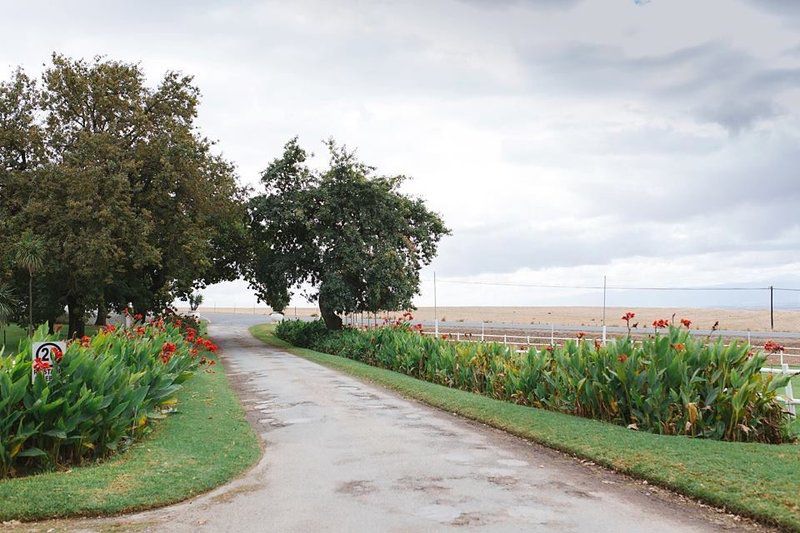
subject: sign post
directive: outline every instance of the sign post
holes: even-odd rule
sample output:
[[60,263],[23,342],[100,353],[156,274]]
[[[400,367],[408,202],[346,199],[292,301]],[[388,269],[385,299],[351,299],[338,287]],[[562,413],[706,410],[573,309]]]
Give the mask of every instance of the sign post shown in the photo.
[[42,373],[46,381],[50,381],[55,364],[59,363],[66,350],[66,343],[62,341],[57,342],[51,341],[37,342],[32,343],[32,382],[34,381],[37,373]]

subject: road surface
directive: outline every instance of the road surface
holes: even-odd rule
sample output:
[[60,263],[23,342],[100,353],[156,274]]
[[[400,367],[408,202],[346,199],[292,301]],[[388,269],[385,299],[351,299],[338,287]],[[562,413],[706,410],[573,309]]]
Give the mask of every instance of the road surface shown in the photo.
[[723,529],[753,529],[754,525],[567,456],[415,402],[260,343],[248,334],[244,321],[253,319],[231,316],[212,316],[211,334],[222,347],[225,364],[255,427],[265,442],[265,455],[259,464],[241,478],[202,497],[164,509],[108,519],[45,522],[34,527],[92,531],[112,529],[162,531],[435,531],[465,529],[484,531],[713,531]]

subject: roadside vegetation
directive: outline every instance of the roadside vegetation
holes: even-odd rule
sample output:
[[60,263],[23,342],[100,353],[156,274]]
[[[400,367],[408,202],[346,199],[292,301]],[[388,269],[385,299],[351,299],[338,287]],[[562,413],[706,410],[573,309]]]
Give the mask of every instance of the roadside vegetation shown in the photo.
[[0,305],[8,292],[11,299],[9,316],[4,317],[0,306],[0,319],[27,326],[48,322],[52,334],[55,321],[67,310],[67,337],[84,336],[87,315],[96,310],[98,325],[104,325],[107,312],[132,306],[138,314],[156,313],[206,284],[238,278],[247,219],[243,190],[237,183],[234,165],[214,152],[213,144],[196,125],[200,94],[191,77],[170,70],[152,85],[148,84],[141,63],[118,61],[99,56],[87,61],[54,54],[39,76],[31,76],[21,67],[0,83],[0,287]]
[[[26,521],[61,517],[107,515],[146,509],[178,502],[212,489],[236,477],[256,462],[261,454],[258,438],[245,418],[244,412],[220,365],[208,365],[196,373],[186,387],[176,393],[177,404],[167,418],[152,425],[153,431],[138,442],[134,442],[126,452],[117,454],[104,461],[67,469],[0,481],[0,522],[15,519]],[[216,357],[208,355],[209,360],[216,361]]]
[[475,420],[673,490],[734,512],[789,529],[800,530],[800,504],[797,499],[800,488],[800,446],[793,444],[734,443],[708,439],[660,435],[643,431],[635,431],[613,424],[508,402],[429,382],[347,358],[295,347],[277,337],[272,324],[251,327],[251,333],[265,343],[287,349],[291,352],[315,362],[395,390],[404,395],[456,414]]
[[633,429],[668,435],[683,435],[721,440],[778,443],[790,441],[789,418],[776,396],[790,379],[760,372],[768,357],[762,352],[755,352],[745,343],[712,342],[689,335],[690,320],[675,325],[664,319],[657,323],[658,333],[636,344],[629,335],[603,345],[580,339],[540,349],[533,347],[521,353],[506,345],[495,343],[455,342],[419,334],[406,320],[411,317],[408,313],[393,324],[368,330],[348,329],[329,331],[322,322],[284,321],[277,325],[276,335],[293,344],[383,367],[429,381],[511,402],[609,422]]
[[32,353],[32,343],[54,341],[43,326],[30,338],[24,336],[18,352],[0,356],[0,478],[20,476],[48,470],[61,470],[103,459],[125,448],[152,430],[152,421],[163,418],[175,408],[177,390],[204,365],[211,362],[206,355],[217,350],[212,342],[199,335],[196,324],[188,325],[183,319],[170,315],[147,322],[136,322],[129,328],[106,327],[94,337],[85,336],[69,342],[65,351],[54,345],[50,353]]
[[[0,326],[0,348],[4,348],[6,355],[19,349],[19,343],[27,337],[27,333],[24,327],[14,324],[8,324],[10,325]],[[48,334],[49,337],[61,340],[66,340],[66,328],[61,328],[56,325],[56,330],[52,335]],[[85,335],[92,336],[102,329],[100,326],[87,325],[85,331]]]

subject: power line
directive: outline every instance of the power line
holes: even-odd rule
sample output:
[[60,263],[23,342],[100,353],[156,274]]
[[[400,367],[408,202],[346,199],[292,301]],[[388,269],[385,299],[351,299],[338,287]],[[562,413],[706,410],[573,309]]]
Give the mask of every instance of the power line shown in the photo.
[[[603,290],[605,288],[600,285],[574,285],[552,284],[532,284],[501,282],[471,281],[467,280],[439,279],[437,283],[444,283],[470,285],[499,286],[553,289],[599,290]],[[674,287],[652,286],[629,286],[607,285],[606,290],[636,290],[659,291],[768,291],[771,287]],[[773,290],[795,291],[800,292],[800,288],[776,288]]]

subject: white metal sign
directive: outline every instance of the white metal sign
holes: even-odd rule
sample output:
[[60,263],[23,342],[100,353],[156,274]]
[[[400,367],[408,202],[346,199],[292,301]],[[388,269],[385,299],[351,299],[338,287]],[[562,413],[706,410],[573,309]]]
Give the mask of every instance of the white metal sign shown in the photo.
[[38,342],[32,343],[32,380],[35,380],[35,376],[39,373],[43,374],[46,380],[50,381],[53,369],[56,364],[60,362],[66,350],[66,343],[62,341],[61,342],[47,341],[45,342]]

